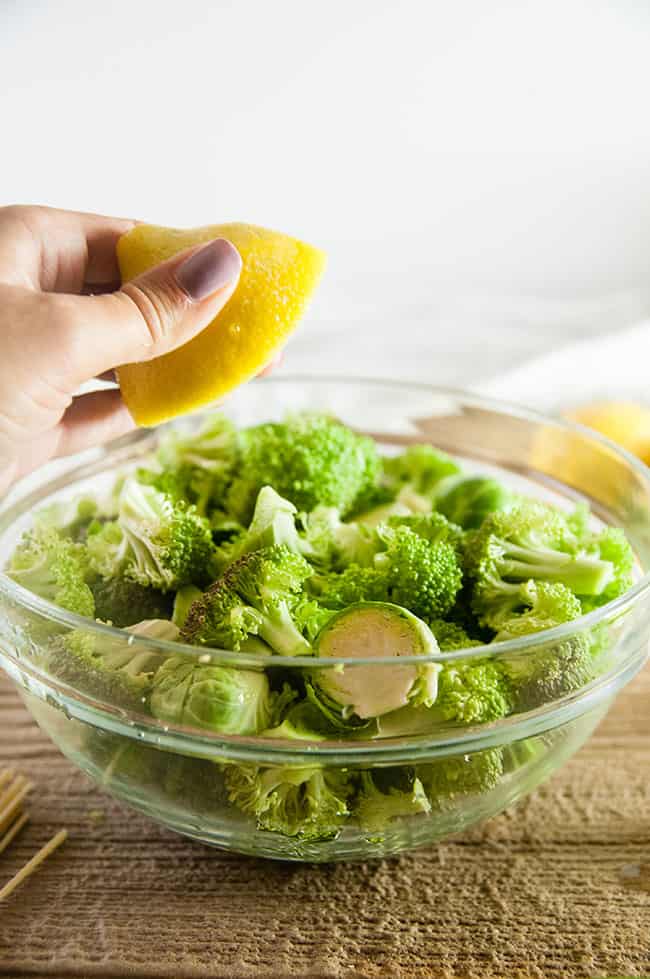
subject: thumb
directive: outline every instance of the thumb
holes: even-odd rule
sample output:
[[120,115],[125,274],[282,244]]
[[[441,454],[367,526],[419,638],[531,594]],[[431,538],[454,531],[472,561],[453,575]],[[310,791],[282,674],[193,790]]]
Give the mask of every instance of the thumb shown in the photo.
[[242,260],[237,250],[229,241],[220,238],[184,251],[123,285],[119,291],[101,296],[69,297],[71,321],[67,324],[74,337],[74,352],[71,365],[76,385],[98,374],[126,363],[154,359],[186,343],[209,324],[230,298],[236,287],[242,267]]

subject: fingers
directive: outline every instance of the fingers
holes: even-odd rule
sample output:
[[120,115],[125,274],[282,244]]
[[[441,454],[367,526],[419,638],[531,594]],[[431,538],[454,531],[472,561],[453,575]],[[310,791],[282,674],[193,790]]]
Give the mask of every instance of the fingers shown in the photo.
[[76,453],[88,447],[100,445],[127,433],[135,428],[135,424],[122,400],[118,389],[91,392],[75,398],[63,417],[58,427],[58,438],[55,453],[57,457]]
[[22,441],[17,445],[0,444],[0,493],[7,489],[12,482],[37,468],[52,458],[69,455],[114,439],[132,430],[135,425],[121,398],[119,390],[113,389],[93,392],[75,398],[57,425],[45,429],[31,438],[28,442]]
[[66,382],[74,387],[85,380],[126,363],[154,359],[185,343],[207,326],[229,299],[237,285],[242,265],[241,257],[233,245],[224,239],[215,239],[209,243],[187,250],[128,283],[113,294],[89,297],[79,296],[58,297],[56,303],[56,329],[67,354],[68,372]]
[[136,222],[129,220],[27,205],[0,208],[0,281],[13,285],[25,286],[50,292],[78,293],[85,289],[118,283],[120,278],[115,249],[118,238],[133,227]]

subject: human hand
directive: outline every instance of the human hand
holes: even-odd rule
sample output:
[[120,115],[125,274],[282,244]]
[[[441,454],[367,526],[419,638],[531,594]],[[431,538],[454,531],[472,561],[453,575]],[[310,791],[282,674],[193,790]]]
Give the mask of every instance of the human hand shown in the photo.
[[243,262],[234,246],[222,238],[185,251],[121,287],[115,248],[118,238],[135,225],[133,221],[31,206],[0,207],[0,494],[15,480],[49,459],[73,453],[123,434],[135,426],[116,387],[74,396],[81,384],[95,377],[104,377],[121,364],[153,359],[189,341],[210,322],[235,291]]

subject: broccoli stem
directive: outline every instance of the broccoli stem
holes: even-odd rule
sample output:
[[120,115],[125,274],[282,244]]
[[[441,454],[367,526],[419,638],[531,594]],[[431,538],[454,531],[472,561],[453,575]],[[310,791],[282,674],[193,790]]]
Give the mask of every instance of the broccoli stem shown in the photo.
[[566,584],[575,594],[588,595],[599,595],[613,578],[613,567],[611,562],[589,557],[578,557],[549,549],[530,549],[507,543],[504,547],[504,558],[500,563],[500,570],[503,577],[523,581],[534,579]]
[[291,615],[285,602],[280,602],[271,614],[267,613],[260,616],[259,636],[273,648],[278,654],[286,656],[308,656],[312,654],[312,647],[298,630],[292,619]]

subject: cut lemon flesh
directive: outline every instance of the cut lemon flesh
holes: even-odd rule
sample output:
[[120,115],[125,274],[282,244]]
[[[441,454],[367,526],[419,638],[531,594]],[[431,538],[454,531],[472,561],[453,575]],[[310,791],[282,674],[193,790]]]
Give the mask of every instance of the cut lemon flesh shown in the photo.
[[156,359],[122,366],[118,373],[123,398],[137,425],[152,425],[218,400],[262,370],[282,347],[299,322],[324,269],[325,257],[323,252],[294,238],[249,224],[231,223],[186,230],[179,230],[147,225],[138,225],[119,239],[117,253],[122,280],[127,281],[185,249],[218,238],[228,239],[239,251],[243,263],[239,284],[226,305],[203,331],[186,344]]

